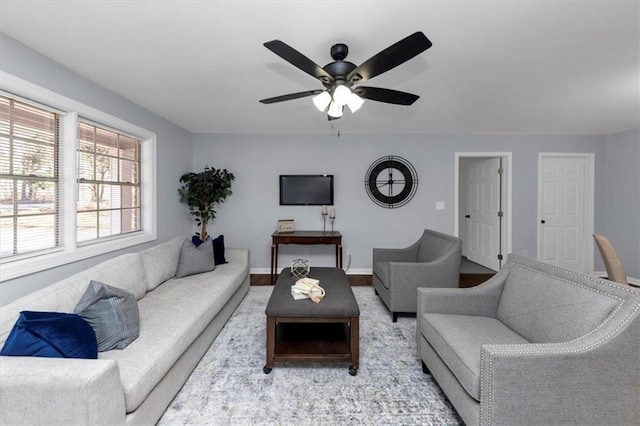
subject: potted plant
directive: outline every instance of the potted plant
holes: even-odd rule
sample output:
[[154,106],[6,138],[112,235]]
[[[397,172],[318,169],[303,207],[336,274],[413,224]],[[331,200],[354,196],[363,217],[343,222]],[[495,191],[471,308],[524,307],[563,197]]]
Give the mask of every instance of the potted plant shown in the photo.
[[181,186],[178,190],[181,202],[188,204],[191,215],[195,217],[196,224],[201,227],[201,232],[195,234],[203,241],[207,239],[206,225],[209,220],[213,220],[216,216],[216,212],[214,206],[223,202],[228,196],[232,194],[231,187],[231,183],[235,178],[234,174],[225,169],[216,169],[205,165],[204,171],[197,173],[192,172],[183,174],[180,179]]

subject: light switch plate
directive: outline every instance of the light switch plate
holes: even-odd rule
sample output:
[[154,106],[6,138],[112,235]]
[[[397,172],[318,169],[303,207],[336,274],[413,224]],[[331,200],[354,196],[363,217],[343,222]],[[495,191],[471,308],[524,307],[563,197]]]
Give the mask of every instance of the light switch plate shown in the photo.
[[445,208],[445,203],[443,202],[436,202],[436,210],[444,210]]

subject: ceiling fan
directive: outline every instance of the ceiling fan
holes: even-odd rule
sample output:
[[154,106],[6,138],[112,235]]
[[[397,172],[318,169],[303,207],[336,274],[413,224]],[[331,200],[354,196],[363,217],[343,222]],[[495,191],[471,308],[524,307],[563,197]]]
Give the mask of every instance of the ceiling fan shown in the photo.
[[322,112],[327,111],[328,120],[334,120],[342,117],[345,105],[354,113],[366,99],[387,103],[401,105],[411,105],[418,99],[419,95],[389,89],[366,86],[359,86],[359,84],[396,67],[418,55],[432,46],[431,41],[421,32],[416,32],[388,47],[358,66],[345,60],[348,53],[348,46],[341,43],[332,46],[330,52],[333,62],[321,67],[299,52],[280,40],[273,40],[263,44],[266,48],[301,70],[318,79],[326,88],[295,93],[259,100],[264,104],[268,104],[291,100],[314,95],[313,101],[316,107]]

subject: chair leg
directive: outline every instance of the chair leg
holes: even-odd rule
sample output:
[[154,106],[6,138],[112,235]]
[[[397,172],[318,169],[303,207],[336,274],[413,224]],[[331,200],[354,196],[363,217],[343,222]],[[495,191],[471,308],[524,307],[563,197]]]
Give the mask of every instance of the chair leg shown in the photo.
[[430,372],[425,363],[424,362],[423,360],[422,362],[422,372],[425,374],[430,374]]
[[397,323],[398,314],[397,312],[392,312],[392,316],[394,324],[396,321]]

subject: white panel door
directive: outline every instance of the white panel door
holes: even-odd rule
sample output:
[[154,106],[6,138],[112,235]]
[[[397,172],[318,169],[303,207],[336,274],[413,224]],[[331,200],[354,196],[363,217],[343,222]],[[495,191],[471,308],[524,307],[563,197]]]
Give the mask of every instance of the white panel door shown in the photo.
[[585,175],[586,159],[582,157],[541,157],[539,184],[539,204],[538,259],[544,262],[581,272],[587,272],[585,242]]
[[498,257],[500,246],[500,222],[498,214],[500,205],[500,176],[499,172],[500,158],[487,158],[471,162],[467,171],[467,194],[468,198],[467,207],[468,211],[466,215],[467,221],[467,259],[497,271],[499,267]]

